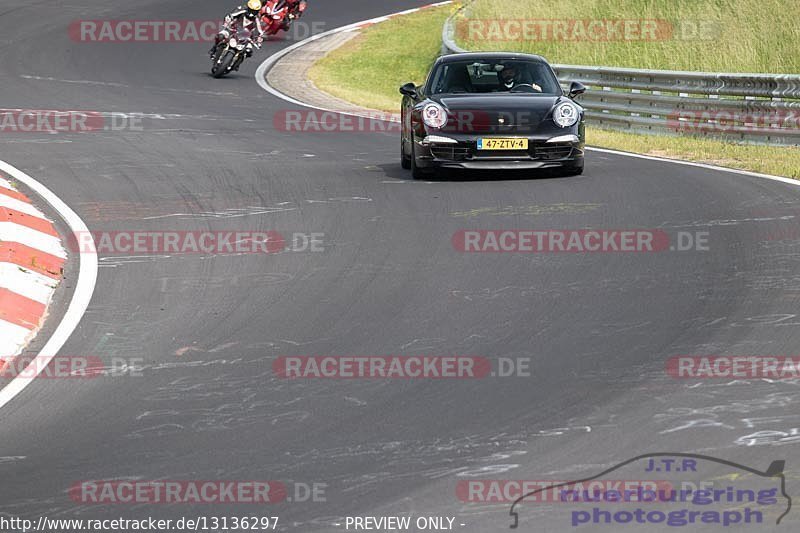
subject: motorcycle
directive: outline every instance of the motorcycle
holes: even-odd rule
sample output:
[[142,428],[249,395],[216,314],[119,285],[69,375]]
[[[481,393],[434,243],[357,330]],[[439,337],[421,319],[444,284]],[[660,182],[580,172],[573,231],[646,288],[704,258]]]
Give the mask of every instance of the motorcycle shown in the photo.
[[288,15],[289,7],[283,0],[268,0],[262,8],[260,15],[266,34],[270,36],[274,35],[283,29],[284,21]]
[[238,69],[247,56],[247,48],[253,46],[252,39],[252,33],[248,30],[243,28],[239,28],[234,35],[230,36],[225,44],[220,44],[213,58],[213,63],[211,73],[214,78],[221,78],[231,72]]

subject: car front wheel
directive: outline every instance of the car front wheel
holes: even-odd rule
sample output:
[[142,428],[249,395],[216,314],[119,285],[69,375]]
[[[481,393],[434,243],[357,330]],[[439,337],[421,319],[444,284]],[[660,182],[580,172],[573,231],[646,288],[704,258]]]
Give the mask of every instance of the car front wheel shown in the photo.
[[403,169],[408,170],[412,168],[411,157],[407,156],[405,152],[405,139],[401,134],[401,165]]
[[412,136],[411,143],[411,155],[410,166],[412,173],[413,179],[417,180],[421,180],[425,179],[429,177],[427,173],[424,170],[417,166],[417,163],[415,149],[415,144]]
[[584,164],[581,162],[580,166],[567,168],[562,171],[562,176],[575,176],[582,175],[584,171]]

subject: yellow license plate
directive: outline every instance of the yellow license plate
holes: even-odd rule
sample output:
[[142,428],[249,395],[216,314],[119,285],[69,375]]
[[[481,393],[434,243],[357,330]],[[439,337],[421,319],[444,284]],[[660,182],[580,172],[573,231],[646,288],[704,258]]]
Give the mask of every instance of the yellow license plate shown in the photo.
[[528,139],[502,138],[478,138],[477,145],[478,150],[528,150]]

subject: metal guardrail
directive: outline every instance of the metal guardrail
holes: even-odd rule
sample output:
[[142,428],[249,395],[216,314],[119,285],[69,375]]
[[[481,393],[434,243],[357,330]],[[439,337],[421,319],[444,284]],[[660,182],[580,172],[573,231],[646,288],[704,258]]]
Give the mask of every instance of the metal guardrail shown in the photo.
[[[587,86],[587,92],[577,99],[586,111],[587,122],[612,129],[640,133],[701,136],[763,144],[800,145],[800,75],[740,74],[647,70],[641,69],[583,66],[558,64],[553,67],[561,83],[566,87],[573,81],[578,81]],[[456,13],[444,24],[442,54],[464,53],[469,51],[458,46],[454,39]]]

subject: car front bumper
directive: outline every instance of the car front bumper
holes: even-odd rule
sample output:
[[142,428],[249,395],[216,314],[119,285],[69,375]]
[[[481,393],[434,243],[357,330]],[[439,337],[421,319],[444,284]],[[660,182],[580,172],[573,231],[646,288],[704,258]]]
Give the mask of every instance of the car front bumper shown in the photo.
[[429,134],[423,138],[415,137],[415,151],[417,158],[417,166],[421,168],[447,168],[477,170],[503,170],[561,168],[578,168],[583,166],[584,154],[584,140],[577,133],[565,133],[555,136],[529,135],[483,135],[497,137],[528,138],[529,150],[521,151],[485,151],[477,149],[478,135],[454,134]]

